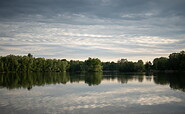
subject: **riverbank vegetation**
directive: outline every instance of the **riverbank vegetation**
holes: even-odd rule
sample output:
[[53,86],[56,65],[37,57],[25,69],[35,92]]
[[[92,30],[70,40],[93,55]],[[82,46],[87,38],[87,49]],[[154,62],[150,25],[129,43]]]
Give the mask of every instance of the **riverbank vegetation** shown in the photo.
[[116,62],[101,62],[101,60],[97,58],[88,58],[88,59],[84,61],[72,60],[68,61],[65,59],[52,59],[38,58],[32,57],[34,56],[29,53],[28,55],[24,56],[9,55],[0,57],[0,72],[67,72],[93,72],[110,71],[131,72],[155,71],[163,71],[167,70],[172,71],[185,71],[185,52],[181,51],[180,53],[174,53],[170,54],[168,58],[164,57],[156,58],[151,62],[149,61],[145,63],[142,60],[138,60],[137,62],[128,61],[127,59],[123,59],[119,60]]

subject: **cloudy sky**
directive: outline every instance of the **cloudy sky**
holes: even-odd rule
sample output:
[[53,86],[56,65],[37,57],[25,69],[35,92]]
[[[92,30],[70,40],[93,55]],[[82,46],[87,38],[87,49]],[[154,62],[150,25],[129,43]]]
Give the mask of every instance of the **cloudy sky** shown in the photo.
[[89,57],[97,57],[104,61],[116,61],[122,58],[126,58],[129,60],[136,61],[139,59],[143,59],[144,61],[153,60],[155,57],[166,56],[173,52],[178,52],[185,49],[185,0],[0,0],[0,55],[3,56],[10,54],[20,55],[24,55],[31,52],[35,57],[56,58],[76,59],[83,60]]

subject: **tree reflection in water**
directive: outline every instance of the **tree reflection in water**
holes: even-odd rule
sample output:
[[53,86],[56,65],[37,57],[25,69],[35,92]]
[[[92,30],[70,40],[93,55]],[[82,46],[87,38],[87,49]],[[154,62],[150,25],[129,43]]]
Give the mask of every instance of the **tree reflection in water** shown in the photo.
[[167,74],[163,74],[159,73],[158,74],[154,74],[154,82],[157,84],[164,85],[168,85],[173,89],[181,90],[181,91],[185,92],[185,75],[184,73],[180,73],[170,74],[171,73]]
[[[48,73],[10,73],[0,74],[0,84],[1,88],[4,87],[8,89],[25,88],[29,90],[31,90],[33,86],[43,86],[49,84],[59,84],[74,83],[84,82],[90,86],[94,85],[98,85],[100,84],[102,80],[117,80],[117,82],[124,83],[126,84],[127,83],[130,81],[137,81],[140,83],[142,83],[144,79],[152,83],[152,81],[157,84],[164,85],[168,85],[173,89],[177,89],[185,92],[185,79],[184,74],[154,74],[154,76],[150,74],[141,74],[143,73],[137,74],[127,74],[114,72],[110,73],[94,72],[96,73],[72,73],[62,72],[64,73],[59,72],[53,73],[55,72],[50,73],[46,72]],[[151,79],[153,78],[154,80]]]

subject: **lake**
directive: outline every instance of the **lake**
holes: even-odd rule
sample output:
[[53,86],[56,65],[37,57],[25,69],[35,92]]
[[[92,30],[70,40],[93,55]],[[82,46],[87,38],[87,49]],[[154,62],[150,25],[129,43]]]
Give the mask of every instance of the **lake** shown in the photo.
[[0,74],[0,113],[3,114],[36,114],[49,113],[56,114],[60,113],[65,114],[112,114],[124,114],[122,113],[131,114],[139,113],[142,114],[149,113],[154,114],[158,113],[161,114],[170,113],[181,114],[185,114],[185,74],[160,74],[124,73],[119,73],[113,72],[115,73],[18,73],[20,74],[14,73]]

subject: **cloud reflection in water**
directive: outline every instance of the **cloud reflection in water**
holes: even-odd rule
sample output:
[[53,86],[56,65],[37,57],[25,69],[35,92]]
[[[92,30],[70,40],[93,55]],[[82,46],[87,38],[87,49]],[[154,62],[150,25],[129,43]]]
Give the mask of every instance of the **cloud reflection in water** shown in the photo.
[[[25,90],[9,91],[1,90],[1,98],[7,96],[6,100],[1,99],[1,103],[0,104],[1,106],[6,105],[12,105],[14,108],[19,109],[24,109],[28,110],[33,109],[45,109],[46,113],[58,112],[73,111],[79,109],[87,109],[102,108],[106,108],[110,106],[115,107],[129,107],[133,105],[154,105],[170,103],[175,102],[182,102],[183,100],[177,97],[163,94],[167,91],[168,91],[168,86],[164,87],[151,85],[146,85],[150,87],[140,86],[135,87],[134,85],[133,85],[125,87],[111,88],[105,90],[99,86],[101,89],[101,91],[97,91],[95,90],[97,86],[95,87],[90,87],[89,91],[84,89],[88,86],[84,86],[84,84],[78,84],[77,88],[75,84],[68,84],[69,88],[68,87],[60,85],[54,86],[48,86],[43,88],[37,87],[35,87],[33,91],[23,91]],[[80,88],[86,90],[82,92],[78,91],[78,87],[81,87]],[[67,93],[68,94],[63,93],[69,89],[70,88],[73,89]],[[106,86],[107,84],[103,85]]]

